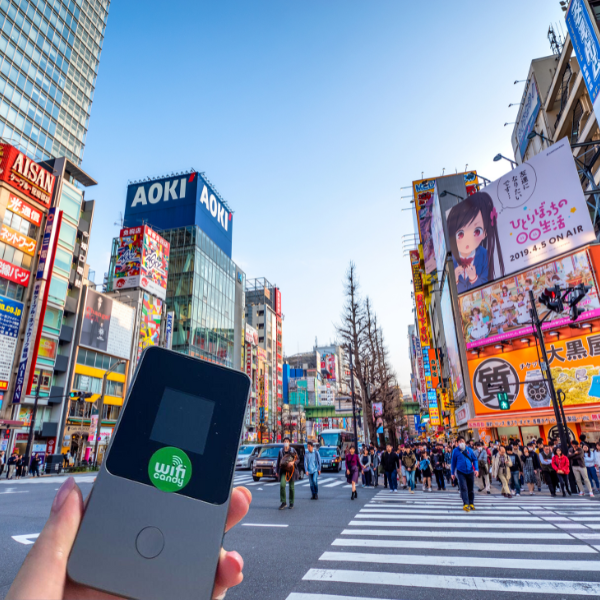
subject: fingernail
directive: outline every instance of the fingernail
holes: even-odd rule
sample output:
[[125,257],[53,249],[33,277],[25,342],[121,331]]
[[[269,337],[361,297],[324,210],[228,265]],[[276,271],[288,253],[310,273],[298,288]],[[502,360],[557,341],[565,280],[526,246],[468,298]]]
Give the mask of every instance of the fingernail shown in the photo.
[[73,477],[69,477],[62,485],[56,495],[51,508],[51,512],[58,512],[61,508],[69,494],[73,490],[75,486],[75,482]]

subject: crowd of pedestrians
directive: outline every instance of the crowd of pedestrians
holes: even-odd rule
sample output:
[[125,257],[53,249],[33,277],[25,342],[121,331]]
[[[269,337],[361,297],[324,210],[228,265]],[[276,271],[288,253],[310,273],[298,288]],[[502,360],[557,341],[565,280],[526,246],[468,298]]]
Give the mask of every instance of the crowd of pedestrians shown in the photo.
[[468,441],[461,437],[450,443],[440,442],[404,443],[394,448],[390,443],[384,448],[363,445],[359,455],[352,447],[346,455],[346,476],[352,487],[352,500],[357,497],[356,485],[362,476],[362,487],[377,487],[383,477],[383,488],[389,488],[390,493],[398,493],[399,489],[413,493],[419,483],[424,492],[432,492],[434,484],[439,492],[451,486],[458,487],[465,511],[475,510],[475,492],[490,494],[499,491],[504,498],[541,493],[545,485],[553,497],[560,493],[565,496],[600,493],[600,442],[588,443],[583,433],[578,440],[572,440],[564,452],[558,439],[550,439],[546,443],[540,438],[524,443],[520,440],[510,439],[505,445],[497,441],[488,443]]

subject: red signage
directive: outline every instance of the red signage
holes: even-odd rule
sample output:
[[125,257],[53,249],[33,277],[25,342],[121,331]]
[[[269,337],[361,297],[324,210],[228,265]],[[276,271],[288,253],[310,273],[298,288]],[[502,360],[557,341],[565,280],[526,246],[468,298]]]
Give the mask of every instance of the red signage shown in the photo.
[[11,194],[9,198],[7,209],[19,215],[35,225],[40,226],[42,221],[42,212],[38,210],[22,200]]
[[50,454],[54,454],[56,442],[56,438],[50,438],[47,442],[47,452]]
[[22,286],[27,287],[30,279],[30,272],[5,261],[0,259],[0,276]]
[[277,316],[281,317],[282,313],[281,312],[281,293],[279,289],[280,288],[275,288],[275,312]]
[[14,147],[8,144],[0,144],[0,179],[22,192],[32,199],[48,207],[51,203],[55,180],[54,176]]

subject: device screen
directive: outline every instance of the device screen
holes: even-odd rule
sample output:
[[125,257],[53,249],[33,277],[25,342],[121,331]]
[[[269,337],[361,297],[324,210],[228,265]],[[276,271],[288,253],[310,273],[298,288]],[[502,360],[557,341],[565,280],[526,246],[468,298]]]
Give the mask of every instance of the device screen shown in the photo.
[[227,500],[246,408],[250,381],[245,375],[207,362],[159,349],[151,349],[146,351],[113,439],[106,462],[107,470],[114,475],[215,504],[222,504]]

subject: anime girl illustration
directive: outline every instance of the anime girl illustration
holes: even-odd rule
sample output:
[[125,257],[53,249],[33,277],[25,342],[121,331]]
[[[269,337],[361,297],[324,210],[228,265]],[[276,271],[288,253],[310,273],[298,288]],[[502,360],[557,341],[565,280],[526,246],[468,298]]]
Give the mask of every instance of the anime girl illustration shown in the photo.
[[508,286],[503,286],[502,289],[501,297],[502,307],[503,310],[512,309],[513,307],[513,303],[511,295],[507,287]]
[[492,322],[493,326],[497,327],[498,333],[503,333],[503,325],[506,323],[507,319],[500,306],[497,300],[493,299],[491,306],[491,309],[493,317]]
[[458,294],[489,282],[496,278],[495,267],[496,255],[501,272],[498,276],[504,276],[504,266],[497,226],[497,219],[498,215],[490,195],[484,192],[479,192],[470,196],[450,209],[447,220],[450,243],[450,248],[453,258]]
[[519,293],[518,295],[516,307],[517,311],[517,322],[522,325],[530,323],[531,319],[529,313],[529,309],[528,302],[526,301],[523,293]]
[[477,307],[474,307],[471,312],[471,317],[472,327],[470,333],[472,339],[477,340],[481,339],[487,336],[489,332],[489,328],[488,324],[484,322],[481,314],[481,310]]

